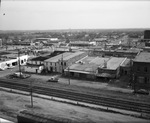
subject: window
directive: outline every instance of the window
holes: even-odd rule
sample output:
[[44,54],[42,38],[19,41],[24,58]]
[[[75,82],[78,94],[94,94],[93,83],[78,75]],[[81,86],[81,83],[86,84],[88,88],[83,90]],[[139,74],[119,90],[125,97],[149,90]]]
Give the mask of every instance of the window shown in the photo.
[[21,64],[23,64],[23,60],[21,60]]
[[138,82],[140,83],[144,83],[144,77],[138,77]]
[[137,71],[140,71],[140,67],[137,67]]
[[148,72],[148,71],[147,67],[144,67],[144,71],[147,72]]
[[63,62],[61,62],[61,65],[63,65]]
[[144,82],[146,85],[149,81],[149,78],[147,77],[144,78]]

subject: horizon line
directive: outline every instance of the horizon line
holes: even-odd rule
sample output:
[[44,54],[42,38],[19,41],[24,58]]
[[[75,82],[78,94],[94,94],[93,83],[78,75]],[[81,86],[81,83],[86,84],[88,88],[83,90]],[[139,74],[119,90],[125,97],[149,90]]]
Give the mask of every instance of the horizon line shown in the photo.
[[61,29],[19,29],[15,30],[17,29],[8,30],[10,29],[6,30],[0,30],[1,31],[37,31],[35,30],[40,31],[45,31],[58,30],[110,30],[115,29],[113,30],[124,29],[150,29],[150,27],[144,28],[146,27],[140,28],[135,28],[137,27],[133,28],[83,28],[77,29],[73,28]]

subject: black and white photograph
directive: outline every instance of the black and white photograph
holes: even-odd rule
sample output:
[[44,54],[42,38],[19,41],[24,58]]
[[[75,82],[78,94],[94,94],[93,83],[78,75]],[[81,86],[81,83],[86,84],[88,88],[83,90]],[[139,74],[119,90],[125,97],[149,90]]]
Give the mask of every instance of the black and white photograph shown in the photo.
[[0,123],[150,123],[150,0],[0,0]]

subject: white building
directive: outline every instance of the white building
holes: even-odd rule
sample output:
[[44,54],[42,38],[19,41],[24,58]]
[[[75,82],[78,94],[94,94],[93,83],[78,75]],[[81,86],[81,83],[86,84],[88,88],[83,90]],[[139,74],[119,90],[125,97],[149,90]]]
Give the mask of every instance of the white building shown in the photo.
[[0,70],[4,70],[8,68],[12,68],[18,65],[18,61],[20,61],[20,65],[26,65],[27,61],[29,57],[28,55],[22,55],[22,56],[14,58],[15,59],[8,59],[4,60],[4,57],[1,61],[0,59]]
[[31,64],[33,65],[29,64],[25,66],[24,69],[25,72],[37,73],[41,73],[44,67],[43,65],[35,65]]

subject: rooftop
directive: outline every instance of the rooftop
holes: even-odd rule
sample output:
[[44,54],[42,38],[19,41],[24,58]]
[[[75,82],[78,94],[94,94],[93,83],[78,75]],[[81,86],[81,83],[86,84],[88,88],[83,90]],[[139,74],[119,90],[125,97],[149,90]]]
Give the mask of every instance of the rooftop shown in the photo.
[[36,57],[31,59],[31,61],[43,61],[49,58],[49,55],[45,55],[47,56],[42,56]]
[[78,51],[80,52],[76,52],[69,55],[63,58],[63,60],[68,60],[74,57],[85,53],[86,52],[82,52]]
[[44,61],[49,62],[56,62],[61,59],[63,58],[63,59],[67,56],[73,54],[70,52],[67,52],[60,54],[56,56],[50,58]]
[[50,58],[44,61],[49,62],[49,61],[52,62],[56,62],[61,59],[63,58],[63,60],[68,60],[74,57],[84,53],[85,52],[74,52],[76,53],[72,52],[65,52],[65,53],[58,55],[54,57]]
[[33,61],[43,61],[50,58],[58,55],[64,53],[64,51],[55,51],[49,55],[42,56],[36,57],[30,60]]
[[125,59],[125,58],[111,57],[110,60],[107,61],[107,68],[101,68],[103,69],[107,69],[116,70]]
[[131,66],[130,61],[130,59],[126,59],[121,65],[121,66],[126,67]]
[[150,63],[150,53],[148,52],[142,52],[138,55],[137,55],[133,61],[136,62],[143,62]]
[[82,61],[72,65],[69,67],[71,71],[79,71],[90,72],[94,72],[98,67],[99,66],[104,64],[104,60],[105,61],[109,60],[109,58],[97,57],[84,57],[86,58],[82,59]]

